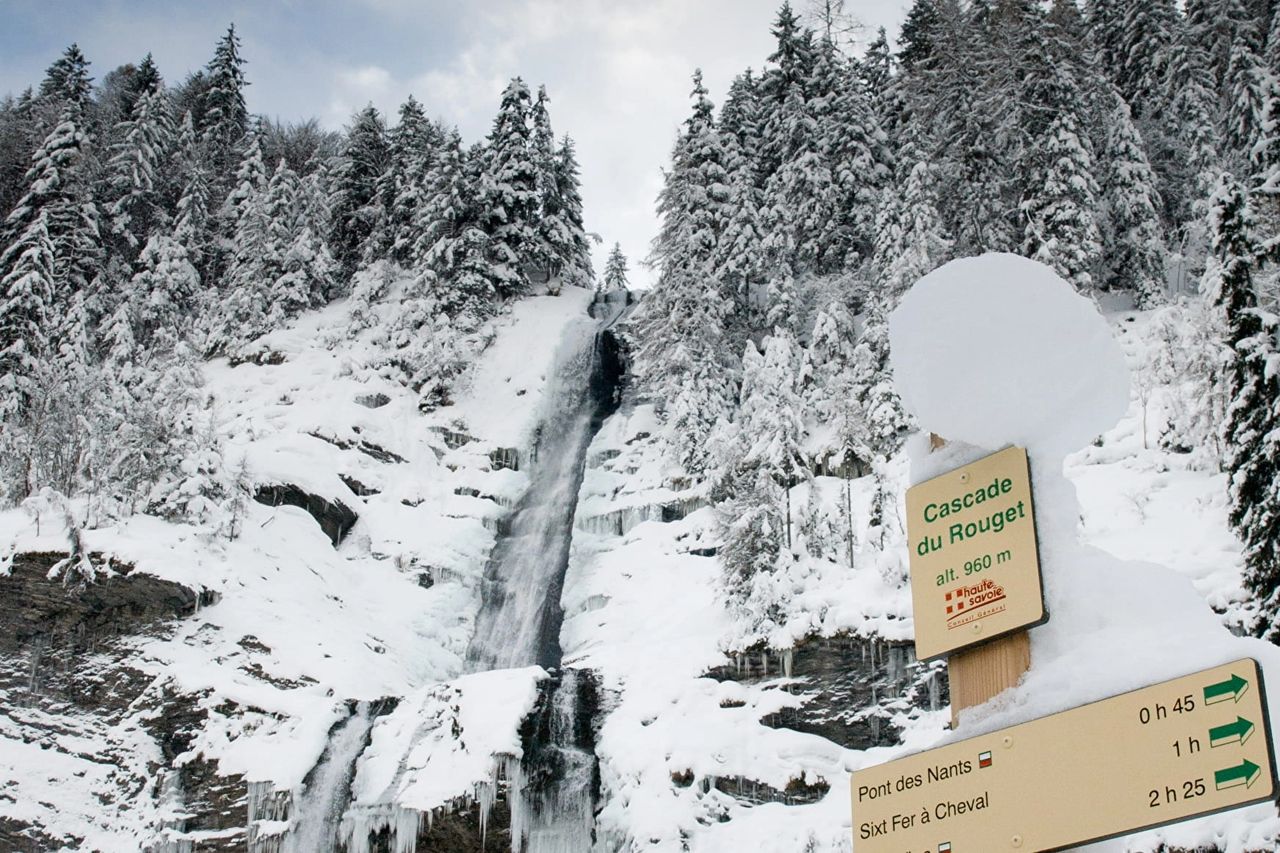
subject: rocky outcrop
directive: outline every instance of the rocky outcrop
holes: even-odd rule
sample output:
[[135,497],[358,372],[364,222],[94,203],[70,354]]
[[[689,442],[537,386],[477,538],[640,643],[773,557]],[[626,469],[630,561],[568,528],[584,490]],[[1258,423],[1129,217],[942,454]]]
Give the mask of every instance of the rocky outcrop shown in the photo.
[[359,519],[356,513],[340,501],[331,501],[317,495],[311,494],[292,484],[259,486],[254,496],[257,502],[269,506],[292,505],[303,509],[313,517],[335,546],[338,545]]
[[96,583],[66,585],[60,577],[50,578],[48,572],[68,555],[60,553],[32,553],[16,555],[9,575],[0,575],[0,652],[8,653],[40,643],[48,650],[85,651],[108,639],[136,632],[159,621],[184,616],[215,600],[214,592],[198,592],[178,584],[134,571],[130,565],[109,565],[100,555],[90,555],[90,561],[111,570],[100,572]]
[[784,652],[759,649],[739,655],[732,665],[718,668],[707,674],[718,680],[752,684],[781,679],[781,688],[798,695],[804,701],[797,707],[789,707],[761,718],[764,725],[819,735],[846,748],[861,749],[897,743],[900,733],[890,720],[894,713],[914,708],[938,709],[949,702],[943,668],[916,663],[913,644],[848,635],[826,638],[811,638]]
[[[67,557],[60,553],[17,554],[8,575],[0,575],[0,702],[8,722],[5,735],[41,749],[54,767],[64,768],[79,762],[112,782],[92,791],[102,815],[140,809],[179,792],[193,823],[210,833],[202,838],[200,850],[244,850],[243,837],[236,844],[234,823],[243,824],[243,784],[216,776],[210,766],[192,760],[170,777],[173,759],[185,752],[204,717],[194,698],[175,695],[136,665],[138,638],[166,635],[174,621],[214,602],[216,596],[142,573],[126,565],[108,565],[99,554],[89,557],[100,568],[95,582],[68,585],[49,572]],[[51,827],[38,817],[30,823],[0,819],[0,850],[39,851],[81,846],[83,839],[50,836]],[[117,734],[136,729],[151,737],[163,765],[159,767],[137,741],[120,743]],[[91,755],[81,752],[84,743],[96,744]],[[75,784],[83,770],[62,781]]]

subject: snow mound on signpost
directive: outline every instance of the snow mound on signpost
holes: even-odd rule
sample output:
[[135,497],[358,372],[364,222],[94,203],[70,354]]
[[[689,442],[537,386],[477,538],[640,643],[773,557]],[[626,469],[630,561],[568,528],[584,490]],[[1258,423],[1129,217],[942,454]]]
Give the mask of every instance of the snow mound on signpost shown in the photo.
[[[908,441],[913,485],[1012,445],[1025,446],[1030,456],[1037,536],[1049,622],[1030,630],[1032,666],[1017,686],[961,714],[961,730],[943,741],[979,735],[1245,657],[1258,659],[1270,684],[1280,683],[1280,649],[1259,640],[1233,636],[1185,577],[1164,566],[1124,560],[1081,542],[1081,502],[1062,469],[1066,455],[1087,445],[1122,419],[1129,405],[1128,375],[1122,350],[1095,306],[1043,264],[1004,253],[952,261],[922,279],[908,292],[890,319],[891,364],[898,393],[921,427],[949,441],[938,449],[921,434]],[[1091,846],[1090,850],[1151,849],[1163,843],[1183,850],[1214,846],[1235,853],[1273,848],[1280,826],[1274,805],[1266,804],[1187,821],[1131,837],[1129,848],[1121,841]],[[870,764],[904,753],[905,746],[864,752],[863,762]],[[1280,701],[1269,707],[1272,731],[1280,731]]]
[[893,314],[890,327],[891,361],[895,384],[905,406],[924,428],[947,438],[990,449],[1016,443],[1037,454],[1063,456],[1087,444],[1122,418],[1128,404],[1128,374],[1121,349],[1092,301],[1077,294],[1046,265],[1010,254],[992,254],[952,261],[917,282]]

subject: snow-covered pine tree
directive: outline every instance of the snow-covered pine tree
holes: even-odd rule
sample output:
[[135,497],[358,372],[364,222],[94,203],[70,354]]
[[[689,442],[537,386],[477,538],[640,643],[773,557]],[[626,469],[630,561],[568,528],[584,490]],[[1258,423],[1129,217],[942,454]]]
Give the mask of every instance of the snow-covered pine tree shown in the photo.
[[[40,209],[26,223],[24,229],[0,256],[0,328],[0,430],[18,430],[33,397],[39,392],[38,379],[42,360],[48,356],[50,348],[48,335],[55,291],[54,272],[54,245],[49,232],[47,211]],[[7,489],[11,500],[13,490]]]
[[[173,227],[173,237],[184,246],[193,265],[203,273],[208,271],[212,259],[210,210],[210,189],[205,170],[198,165],[191,169],[177,204]],[[198,304],[204,304],[202,299]]]
[[390,162],[390,151],[383,119],[371,104],[356,114],[347,133],[342,152],[332,176],[332,192],[329,203],[333,230],[329,239],[329,245],[343,281],[347,281],[361,265],[377,259],[379,248],[386,246],[386,212],[379,189]]
[[455,128],[447,136],[430,171],[425,205],[419,211],[416,223],[417,235],[413,251],[414,263],[431,296],[433,310],[438,310],[448,317],[469,317],[474,321],[491,313],[496,295],[488,263],[488,236],[483,227],[479,205],[479,187],[475,167],[462,147],[460,135]]
[[387,218],[389,248],[392,259],[405,266],[410,264],[415,236],[414,222],[419,210],[426,202],[428,173],[440,141],[436,129],[428,119],[421,105],[411,95],[400,108],[398,125],[389,133],[390,161],[383,183],[384,194],[389,200]]
[[1038,170],[1043,182],[1021,206],[1027,218],[1023,246],[1024,254],[1049,265],[1082,292],[1089,291],[1095,284],[1094,269],[1101,254],[1101,240],[1095,216],[1098,190],[1094,175],[1095,164],[1090,144],[1072,110],[1066,109],[1060,112],[1038,143],[1038,161],[1042,164]]
[[720,280],[720,292],[730,299],[732,328],[728,330],[728,345],[737,351],[745,338],[746,326],[762,327],[765,323],[759,291],[764,269],[762,211],[763,193],[759,185],[757,154],[760,146],[760,107],[757,81],[749,70],[734,80],[722,112],[719,129],[728,186],[724,227],[717,239],[714,268]]
[[822,93],[817,109],[822,140],[822,149],[831,173],[834,214],[820,230],[819,239],[822,272],[833,273],[854,268],[859,260],[870,255],[874,237],[874,219],[878,191],[889,180],[889,172],[880,153],[888,141],[875,118],[870,98],[857,74],[832,45],[824,41],[817,46],[819,59],[815,72],[820,78]]
[[65,49],[62,55],[48,68],[39,88],[39,98],[54,107],[53,114],[57,115],[70,108],[78,118],[84,119],[91,102],[92,79],[89,75],[89,63],[77,44],[73,43]]
[[479,208],[487,234],[494,289],[500,297],[509,297],[524,292],[529,285],[525,266],[534,260],[538,243],[538,223],[540,203],[538,188],[539,171],[532,144],[530,123],[531,97],[527,85],[517,76],[506,86],[488,141],[480,190]]
[[666,436],[673,459],[695,477],[705,471],[709,463],[708,440],[718,420],[727,420],[733,404],[737,354],[729,350],[724,333],[733,314],[733,301],[723,293],[716,274],[717,247],[727,219],[726,178],[721,138],[714,124],[713,109],[699,71],[694,74],[693,109],[678,138],[658,205],[662,223],[651,258],[659,276],[642,305],[636,371],[644,394],[665,404]]
[[249,129],[249,116],[243,92],[247,84],[243,68],[246,63],[240,54],[240,43],[234,25],[230,25],[225,35],[219,41],[214,54],[204,71],[208,86],[204,91],[201,120],[198,127],[209,155],[215,180],[230,173],[232,164],[236,162],[243,138]]
[[898,61],[907,73],[926,67],[934,55],[933,39],[938,23],[938,0],[914,0],[902,25],[898,41]]
[[116,127],[115,134],[119,139],[107,164],[110,202],[105,211],[110,220],[111,230],[118,245],[113,248],[130,256],[146,243],[153,230],[165,228],[167,215],[164,204],[162,171],[167,167],[174,143],[174,130],[169,110],[168,98],[163,89],[157,88],[138,97],[129,116]]
[[1229,69],[1232,61],[1232,55],[1237,46],[1248,42],[1252,48],[1252,40],[1255,36],[1254,27],[1242,0],[1186,0],[1185,7],[1186,25],[1192,40],[1206,51],[1207,67],[1217,86],[1217,92],[1224,96],[1228,94]]
[[[1161,188],[1185,243],[1201,243],[1203,238],[1190,235],[1200,231],[1208,216],[1208,201],[1217,185],[1222,156],[1216,113],[1217,107],[1216,85],[1209,70],[1207,52],[1193,40],[1184,26],[1181,36],[1174,46],[1164,101],[1166,105],[1166,137],[1176,144],[1177,173]],[[1203,246],[1192,246],[1191,253],[1203,256]]]
[[1276,430],[1280,399],[1272,367],[1277,357],[1276,335],[1278,324],[1275,315],[1259,310],[1253,281],[1259,246],[1246,190],[1229,176],[1224,176],[1214,200],[1211,223],[1212,249],[1220,270],[1215,302],[1223,313],[1231,357],[1227,376],[1230,402],[1225,425],[1226,467],[1229,473],[1230,522],[1244,544],[1245,584],[1258,605],[1257,635],[1280,640],[1280,501],[1275,486],[1280,474],[1280,430]]
[[152,348],[158,339],[171,346],[172,341],[188,339],[193,327],[201,286],[198,272],[190,260],[186,247],[175,237],[161,233],[151,236],[138,259],[139,270],[130,283],[126,303],[129,307],[133,341],[142,348]]
[[873,457],[890,458],[900,449],[903,440],[912,423],[904,411],[893,385],[889,364],[888,308],[874,307],[864,316],[862,333],[854,350],[854,392],[862,410],[868,445]]
[[265,211],[267,180],[257,134],[249,134],[237,173],[236,184],[224,206],[223,217],[231,226],[227,266],[220,285],[220,293],[208,316],[205,346],[207,354],[227,354],[266,331],[267,292],[269,271],[267,249],[269,223]]
[[598,293],[613,293],[627,290],[629,286],[627,275],[628,267],[626,258],[622,251],[619,243],[616,242],[609,254],[603,276],[598,285]]
[[[837,196],[828,162],[821,149],[821,134],[812,103],[806,102],[799,84],[792,86],[785,101],[775,115],[774,145],[781,158],[780,167],[766,180],[761,218],[764,235],[765,264],[771,282],[785,282],[797,276],[822,271],[824,261],[821,237],[830,222],[837,216],[836,203]],[[765,321],[770,325],[794,323],[795,306],[791,288],[771,286]],[[837,269],[844,260],[841,256],[837,261]]]
[[900,180],[882,199],[881,231],[878,236],[874,260],[880,292],[877,304],[889,311],[912,285],[947,259],[952,241],[946,236],[937,207],[935,171],[926,163],[915,158],[916,146],[908,146],[902,153],[900,168],[905,171]]
[[1119,5],[1122,18],[1122,38],[1118,55],[1114,58],[1119,63],[1102,67],[1115,69],[1113,79],[1135,116],[1147,117],[1157,112],[1161,105],[1162,90],[1168,75],[1173,45],[1181,24],[1174,0],[1123,0]]
[[1280,85],[1249,43],[1241,38],[1232,48],[1225,84],[1229,93],[1227,112],[1225,116],[1225,141],[1232,155],[1232,165],[1241,175],[1253,172],[1256,166],[1255,153],[1270,135],[1268,128],[1274,101],[1280,97]]
[[[86,162],[91,149],[91,141],[81,128],[80,110],[69,99],[56,125],[34,154],[25,178],[27,191],[5,221],[6,242],[15,241],[26,232],[36,218],[43,217],[53,256],[52,279],[53,291],[47,318],[53,353],[86,332],[77,312],[70,310],[75,296],[80,294],[80,304],[99,295],[102,258],[98,209],[90,191]],[[0,277],[6,277],[11,270],[10,262],[0,259]],[[17,256],[5,251],[3,258],[16,260]]]
[[310,246],[296,243],[304,231],[300,221],[299,182],[296,174],[282,158],[268,183],[261,202],[265,230],[261,270],[265,291],[266,328],[275,328],[317,303],[327,284],[323,281],[313,281],[309,274]]
[[779,9],[772,31],[777,46],[768,59],[772,65],[763,72],[760,81],[760,114],[761,144],[759,154],[761,176],[767,177],[779,169],[785,161],[786,149],[791,145],[789,122],[783,115],[785,102],[795,94],[802,104],[808,97],[814,62],[812,33],[803,27],[788,0]]
[[566,135],[555,153],[542,193],[541,210],[537,225],[539,241],[555,286],[591,287],[594,277],[590,254],[590,247],[583,223],[582,201],[579,183],[579,170],[572,140]]
[[799,386],[801,359],[792,336],[780,329],[766,341],[763,354],[749,341],[743,357],[742,401],[736,422],[728,430],[732,437],[724,444],[721,477],[726,499],[719,508],[726,589],[748,623],[748,632],[767,630],[768,623],[781,623],[781,601],[774,600],[762,575],[771,575],[784,570],[794,559],[791,552],[795,543],[793,514],[789,499],[793,487],[811,476],[802,446],[804,431]]
[[1139,307],[1148,308],[1164,301],[1166,288],[1164,266],[1166,252],[1159,215],[1162,205],[1156,186],[1155,176],[1148,163],[1142,140],[1131,119],[1128,104],[1116,93],[1111,112],[1107,119],[1107,140],[1103,160],[1106,164],[1105,201],[1108,217],[1105,244],[1106,287],[1132,292]]

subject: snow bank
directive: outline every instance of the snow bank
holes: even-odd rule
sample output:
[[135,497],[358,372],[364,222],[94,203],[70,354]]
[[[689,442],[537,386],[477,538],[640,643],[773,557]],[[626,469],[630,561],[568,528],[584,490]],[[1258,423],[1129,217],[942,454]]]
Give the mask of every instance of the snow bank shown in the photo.
[[[963,737],[994,730],[1243,657],[1259,659],[1272,685],[1280,684],[1280,648],[1232,635],[1187,578],[1164,566],[1123,560],[1081,542],[1081,508],[1074,485],[1063,475],[1063,457],[1113,426],[1128,406],[1123,355],[1102,317],[1047,268],[1029,261],[1000,255],[955,261],[917,283],[890,320],[895,380],[923,428],[954,440],[935,452],[924,434],[911,439],[912,482],[921,482],[1012,443],[1029,450],[1049,623],[1031,630],[1032,666],[1019,685],[960,716]],[[1187,845],[1217,843],[1234,852],[1275,845],[1280,829],[1274,807],[1260,807],[1207,818],[1145,836],[1149,839],[1174,838]],[[869,750],[858,765],[878,763],[903,752],[899,750]],[[1270,701],[1273,730],[1280,722],[1280,703]]]
[[1012,442],[1033,451],[1066,453],[1079,448],[1116,423],[1128,406],[1128,376],[1120,350],[1093,302],[1077,294],[1047,266],[1009,253],[954,260],[922,278],[906,295],[890,319],[891,364],[895,385],[905,405],[923,427],[948,439],[996,449]]

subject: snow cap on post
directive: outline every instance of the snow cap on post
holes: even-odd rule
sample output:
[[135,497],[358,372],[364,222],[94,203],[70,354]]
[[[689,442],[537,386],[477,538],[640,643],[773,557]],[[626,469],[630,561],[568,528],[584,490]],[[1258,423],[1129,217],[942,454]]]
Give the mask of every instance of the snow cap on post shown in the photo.
[[994,253],[950,262],[916,282],[890,317],[890,361],[896,387],[904,405],[923,428],[949,439],[991,449],[1011,444],[1026,447],[1034,456],[1059,458],[1082,447],[1117,423],[1129,404],[1129,378],[1122,351],[1093,301],[1079,294],[1047,265],[1011,254]]

